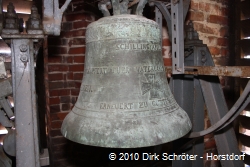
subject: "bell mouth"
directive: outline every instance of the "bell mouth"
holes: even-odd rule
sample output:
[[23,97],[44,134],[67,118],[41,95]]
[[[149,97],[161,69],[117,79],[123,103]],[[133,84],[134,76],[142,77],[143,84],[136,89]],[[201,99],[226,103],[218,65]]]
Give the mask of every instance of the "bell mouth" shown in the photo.
[[179,107],[178,109],[172,112],[161,115],[148,117],[136,117],[131,119],[121,118],[117,117],[116,119],[105,118],[87,117],[74,113],[75,108],[68,114],[63,122],[62,126],[61,131],[64,137],[75,142],[82,144],[94,146],[114,148],[133,148],[153,146],[169,142],[182,137],[188,133],[191,129],[191,123],[187,114]]

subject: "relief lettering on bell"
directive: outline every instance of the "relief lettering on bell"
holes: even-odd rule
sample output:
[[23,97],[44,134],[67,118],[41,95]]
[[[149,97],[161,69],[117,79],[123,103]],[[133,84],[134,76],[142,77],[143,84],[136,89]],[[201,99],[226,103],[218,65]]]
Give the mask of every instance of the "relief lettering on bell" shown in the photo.
[[179,107],[172,94],[169,87],[163,62],[161,46],[161,34],[160,29],[157,23],[139,15],[119,14],[117,15],[104,17],[95,22],[91,23],[87,28],[86,35],[86,48],[84,74],[78,99],[73,109],[67,116],[63,122],[61,130],[63,135],[70,140],[83,144],[103,147],[124,148],[130,148],[152,146],[172,141],[185,135],[191,130],[191,124],[187,114]]

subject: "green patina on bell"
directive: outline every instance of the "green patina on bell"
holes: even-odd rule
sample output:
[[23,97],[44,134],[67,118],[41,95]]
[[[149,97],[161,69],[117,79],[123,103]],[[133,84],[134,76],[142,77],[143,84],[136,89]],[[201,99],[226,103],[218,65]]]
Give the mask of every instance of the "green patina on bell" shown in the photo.
[[143,147],[157,145],[178,139],[188,133],[191,128],[191,123],[188,116],[184,110],[179,107],[172,94],[169,87],[163,62],[161,46],[161,34],[160,29],[157,23],[138,15],[121,14],[119,15],[105,17],[89,25],[86,32],[86,50],[84,75],[78,99],[73,109],[67,116],[63,122],[61,130],[63,135],[70,140],[83,144],[102,147],[127,148]]

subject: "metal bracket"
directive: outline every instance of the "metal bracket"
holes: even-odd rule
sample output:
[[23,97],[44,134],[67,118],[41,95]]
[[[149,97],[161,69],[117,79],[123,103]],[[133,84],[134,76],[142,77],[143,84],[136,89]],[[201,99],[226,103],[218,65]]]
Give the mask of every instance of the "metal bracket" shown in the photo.
[[103,13],[104,17],[109,16],[110,16],[110,12],[108,10],[107,6],[108,4],[109,6],[110,2],[99,2],[98,5],[99,10]]
[[5,127],[10,127],[8,128],[13,127],[14,127],[14,123],[7,118],[4,111],[0,109],[0,123]]
[[[14,98],[15,114],[16,136],[16,166],[19,167],[29,166],[36,167],[40,167],[38,140],[37,117],[36,103],[35,82],[33,52],[33,39],[11,39],[12,67],[13,94]],[[26,62],[19,58],[26,55],[27,59]]]
[[[174,96],[179,104],[189,115],[192,119],[193,127],[194,127],[193,131],[195,132],[203,130],[204,122],[204,116],[202,111],[204,111],[204,102],[205,102],[210,120],[212,125],[220,120],[228,111],[226,103],[221,86],[219,80],[217,76],[199,76],[189,75],[183,74],[185,75],[174,75],[171,84],[172,89]],[[212,73],[217,74],[222,72],[216,72],[213,60],[211,55],[206,45],[202,44],[202,43],[198,38],[198,34],[192,29],[188,29],[188,37],[184,47],[188,49],[193,48],[193,52],[186,57],[185,58],[185,64],[189,70],[195,68],[199,70],[199,66],[202,66],[202,68],[213,69]],[[218,152],[220,155],[224,155],[233,153],[236,155],[240,155],[240,153],[234,131],[230,126],[214,134]],[[188,153],[194,154],[202,156],[204,147],[202,141],[199,142],[194,142],[192,148],[188,150],[187,154]],[[174,161],[172,166],[188,166],[199,167],[203,165],[203,159],[202,162],[199,158],[199,161],[189,162],[191,161]],[[220,161],[222,166],[243,166],[243,161]],[[239,75],[239,73],[231,71],[235,75]],[[190,28],[192,25],[190,22]]]
[[[171,24],[171,17],[170,13],[164,3],[159,1],[155,1],[151,0],[149,3],[150,7],[151,6],[155,5],[158,9],[157,11],[156,9],[156,16],[160,14],[157,13],[161,12],[161,13],[164,17],[165,21],[166,19],[169,35],[171,41],[172,34],[171,27],[172,22]],[[162,27],[161,28],[162,23],[159,23],[157,22],[159,25],[161,29]]]
[[2,88],[0,92],[0,98],[8,96],[12,94],[12,89],[11,82],[12,84],[11,78],[7,78],[9,79],[1,80],[0,83],[0,88]]
[[7,77],[6,76],[6,71],[3,57],[0,57],[0,79],[3,78]]
[[0,100],[0,104],[6,113],[10,120],[14,120],[15,119],[13,111],[12,111],[10,106],[6,99],[4,98],[6,97],[1,97]]
[[61,27],[62,16],[64,11],[65,11],[71,1],[72,0],[67,0],[61,8],[59,8],[59,4],[58,0],[43,0],[44,9],[43,12],[43,25],[44,33],[48,35],[56,35],[56,36],[60,35]]
[[171,12],[172,30],[172,73],[175,74],[183,74],[184,72],[184,26],[183,7],[183,0],[180,0],[177,4],[176,0],[172,0],[171,3]]
[[188,8],[189,8],[190,0],[171,0],[171,16],[167,8],[163,2],[156,1],[154,0],[150,0],[150,6],[155,5],[160,11],[164,17],[167,22],[167,24],[169,32],[169,36],[172,43],[172,65],[173,63],[172,70],[172,74],[183,74],[184,72],[184,20],[187,14]]

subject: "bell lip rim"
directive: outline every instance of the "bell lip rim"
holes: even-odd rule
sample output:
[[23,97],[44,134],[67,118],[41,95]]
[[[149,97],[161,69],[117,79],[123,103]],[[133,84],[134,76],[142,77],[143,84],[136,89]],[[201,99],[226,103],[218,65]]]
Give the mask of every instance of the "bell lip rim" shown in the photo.
[[[155,145],[152,141],[148,141],[146,145],[141,144],[141,145],[136,142],[136,144],[137,146],[123,144],[119,144],[119,139],[117,138],[116,142],[112,145],[107,142],[102,142],[99,144],[95,144],[95,142],[91,142],[91,137],[86,140],[84,141],[90,141],[90,142],[85,142],[79,138],[75,138],[70,135],[67,135],[68,134],[67,132],[70,131],[70,125],[68,124],[65,125],[65,121],[67,121],[69,115],[73,114],[74,113],[70,112],[63,121],[62,125],[60,130],[62,134],[62,136],[69,140],[77,143],[80,144],[91,146],[107,148],[141,148],[146,147],[155,146],[168,143],[183,137],[188,135],[191,132],[192,128],[192,124],[190,119],[186,112],[182,109],[180,110],[186,114],[186,118],[185,120],[180,122],[180,125],[182,125],[181,133],[180,133],[177,135],[170,138],[163,138],[160,143],[155,143]],[[168,134],[167,130],[162,133],[167,134]],[[173,129],[171,125],[167,125],[172,129]],[[179,130],[178,129],[178,128],[174,130],[175,131]],[[164,140],[164,139],[168,139],[169,140]],[[66,131],[66,135],[65,134]],[[103,139],[105,139],[104,137]],[[184,126],[185,125],[187,126]],[[75,140],[76,139],[78,140]]]
[[65,137],[63,133],[62,133],[62,129],[61,128],[61,132],[63,136],[65,138],[68,140],[69,140],[76,143],[83,145],[94,147],[110,148],[119,148],[123,149],[138,148],[142,148],[156,146],[169,143],[170,142],[172,142],[176,140],[184,137],[191,133],[192,126],[191,128],[190,126],[190,130],[187,133],[182,136],[180,136],[177,138],[173,138],[173,139],[166,142],[156,144],[148,145],[141,146],[127,147],[118,147],[108,146],[98,145],[90,144],[82,143],[77,140],[73,140],[67,137]]
[[80,140],[74,140],[71,138],[65,136],[62,129],[61,130],[62,136],[68,140],[69,140],[76,143],[84,145],[96,147],[109,148],[120,148],[124,149],[137,148],[142,148],[156,146],[169,143],[170,142],[172,142],[178,139],[182,138],[186,136],[188,136],[189,133],[191,133],[192,126],[190,126],[190,129],[183,135],[176,138],[174,138],[165,142],[149,145],[134,146],[132,147],[125,147],[111,146],[97,145],[92,143],[88,143],[80,142]]

